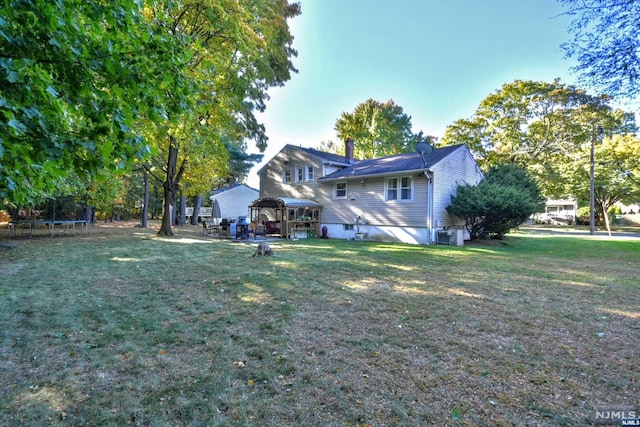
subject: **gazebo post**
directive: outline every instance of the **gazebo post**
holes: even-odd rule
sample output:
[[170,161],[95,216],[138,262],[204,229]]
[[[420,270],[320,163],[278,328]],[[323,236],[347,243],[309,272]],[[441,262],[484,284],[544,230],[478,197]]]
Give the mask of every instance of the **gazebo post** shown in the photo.
[[286,239],[290,239],[289,229],[288,231],[289,226],[289,222],[287,208],[286,204],[282,200],[281,202],[281,211],[282,223],[284,231],[283,237]]

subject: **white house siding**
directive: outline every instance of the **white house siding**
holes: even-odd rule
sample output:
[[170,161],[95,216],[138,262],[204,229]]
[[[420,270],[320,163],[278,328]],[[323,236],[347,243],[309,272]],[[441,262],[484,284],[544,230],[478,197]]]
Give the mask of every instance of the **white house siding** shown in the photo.
[[[347,199],[333,199],[335,181],[317,181],[326,170],[327,165],[324,159],[309,154],[294,147],[288,147],[275,156],[260,172],[260,197],[286,197],[313,199],[322,205],[321,218],[321,226],[327,227],[329,238],[354,238],[356,217],[362,216],[360,231],[368,234],[368,238],[373,240],[390,241],[418,244],[427,244],[435,241],[437,230],[445,227],[460,228],[464,225],[463,221],[448,214],[446,208],[451,202],[451,195],[456,193],[457,186],[466,183],[477,184],[483,176],[467,148],[462,146],[447,157],[433,166],[433,186],[436,190],[433,195],[433,208],[428,207],[430,196],[428,192],[431,187],[425,175],[419,172],[407,173],[399,173],[382,177],[370,177],[347,179]],[[413,178],[413,200],[409,202],[385,202],[385,183],[388,178],[409,176]],[[296,183],[295,170],[300,167],[304,168],[313,163],[314,171],[314,181],[308,182]],[[283,183],[283,170],[289,170],[291,174],[291,183]],[[345,225],[354,225],[354,230],[345,230]]]
[[[344,224],[354,224],[356,216],[361,215],[365,223],[360,228],[361,232],[368,233],[368,237],[373,240],[394,241],[416,244],[427,244],[436,241],[436,230],[446,228],[462,228],[465,220],[449,215],[446,209],[451,203],[451,197],[457,193],[457,186],[465,184],[476,184],[482,180],[483,176],[471,154],[466,147],[461,147],[433,167],[434,192],[433,197],[433,208],[430,213],[428,204],[429,200],[427,177],[419,173],[413,173],[413,202],[385,202],[385,183],[388,178],[406,176],[407,173],[375,178],[365,178],[363,184],[361,179],[347,180],[347,200],[333,200],[334,182],[323,183],[319,188],[318,202],[323,205],[322,224],[327,227],[329,236],[337,238],[354,238],[355,230],[344,230]],[[432,212],[433,218],[429,222],[429,216]]]
[[[317,179],[322,176],[323,166],[321,159],[310,156],[292,147],[282,151],[275,156],[267,165],[260,170],[260,197],[284,197],[303,198],[315,200],[316,196],[316,189],[318,185]],[[306,166],[313,166],[314,172],[314,178],[312,182],[306,179]],[[296,168],[303,168],[304,178],[302,182],[296,182],[295,175]],[[290,171],[291,175],[291,183],[283,183],[283,175],[284,171]]]
[[249,207],[250,204],[259,197],[259,191],[244,185],[240,185],[216,194],[210,198],[212,201],[217,199],[221,210],[222,217],[232,219],[241,216],[247,216],[250,214]]
[[[405,202],[385,202],[385,183],[388,178],[406,176],[407,173],[385,177],[360,179],[347,180],[347,199],[333,199],[334,182],[323,183],[319,188],[317,201],[323,205],[321,221],[323,226],[327,226],[329,237],[342,238],[353,238],[355,234],[356,217],[361,215],[361,222],[360,231],[368,234],[369,239],[388,241],[397,241],[409,243],[428,243],[429,234],[427,228],[427,178],[421,174],[413,174],[413,200]],[[345,230],[344,224],[354,224],[354,230]]]
[[451,198],[457,194],[457,187],[460,185],[469,184],[474,185],[478,183],[483,179],[483,175],[477,166],[472,156],[466,147],[461,147],[433,168],[434,172],[434,222],[433,224],[436,229],[441,229],[445,227],[456,228],[460,228],[464,226],[464,220],[454,216],[449,215],[446,209],[451,203]]

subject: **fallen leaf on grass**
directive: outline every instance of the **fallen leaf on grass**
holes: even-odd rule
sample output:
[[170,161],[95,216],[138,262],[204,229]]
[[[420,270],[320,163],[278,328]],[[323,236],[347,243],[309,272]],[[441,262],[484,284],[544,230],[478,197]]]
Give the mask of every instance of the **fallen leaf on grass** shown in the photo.
[[455,407],[452,411],[451,415],[453,420],[460,420],[462,415],[460,409],[456,408]]

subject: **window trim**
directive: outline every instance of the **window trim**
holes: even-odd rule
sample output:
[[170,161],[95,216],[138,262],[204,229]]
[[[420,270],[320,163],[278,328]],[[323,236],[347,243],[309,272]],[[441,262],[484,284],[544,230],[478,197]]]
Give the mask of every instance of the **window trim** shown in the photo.
[[295,172],[295,182],[298,183],[304,182],[304,168],[300,167],[299,168],[297,167],[294,172]]
[[306,165],[305,170],[305,180],[310,182],[314,181],[315,172],[314,167],[313,165]]
[[285,184],[290,184],[292,183],[291,170],[283,170],[282,177],[282,182]]

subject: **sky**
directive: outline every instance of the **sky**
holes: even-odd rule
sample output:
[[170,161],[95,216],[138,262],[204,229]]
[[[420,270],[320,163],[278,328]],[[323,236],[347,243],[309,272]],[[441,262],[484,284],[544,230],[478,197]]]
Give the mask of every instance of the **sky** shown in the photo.
[[[412,131],[441,137],[454,121],[472,116],[482,100],[505,84],[518,80],[552,81],[557,77],[565,84],[575,84],[576,77],[570,70],[574,63],[565,59],[561,44],[570,40],[568,29],[570,21],[556,0],[299,0],[303,13],[289,22],[298,56],[292,60],[298,70],[284,86],[270,89],[266,112],[256,115],[266,128],[269,143],[262,162],[252,169],[247,180],[248,185],[259,189],[258,170],[287,144],[318,148],[322,141],[338,141],[334,127],[342,112],[353,112],[356,106],[370,98],[382,102],[391,99],[412,117]],[[258,152],[250,145],[249,152]]]

